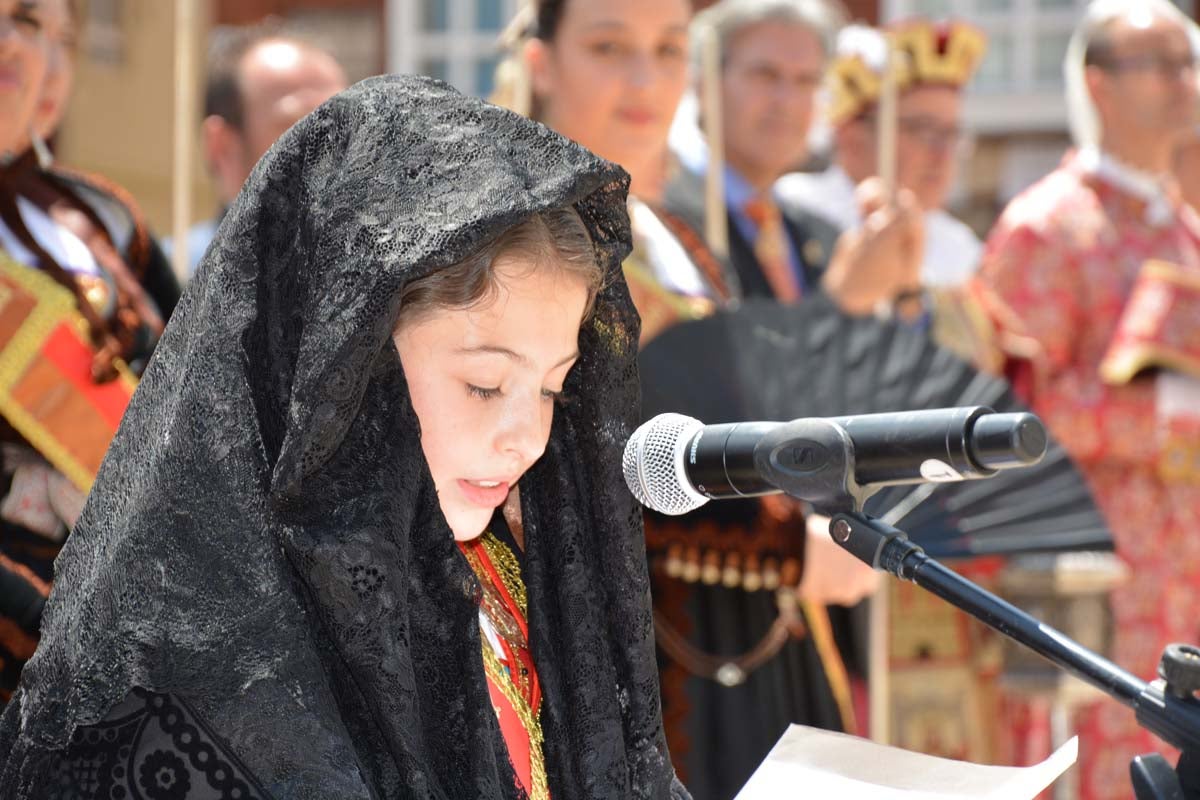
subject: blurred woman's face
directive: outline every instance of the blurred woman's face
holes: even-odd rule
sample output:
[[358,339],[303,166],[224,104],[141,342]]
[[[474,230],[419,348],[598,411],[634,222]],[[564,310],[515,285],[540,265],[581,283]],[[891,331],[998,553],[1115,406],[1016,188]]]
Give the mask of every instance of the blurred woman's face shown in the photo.
[[48,0],[0,0],[0,153],[19,153],[28,147],[30,129],[42,90],[47,68],[48,42],[56,32],[53,28],[53,15],[47,12]]
[[687,32],[690,15],[689,0],[566,0],[562,18],[552,41],[533,40],[528,53],[534,91],[543,109],[543,122],[605,158],[632,169],[664,153],[670,124],[688,81]]

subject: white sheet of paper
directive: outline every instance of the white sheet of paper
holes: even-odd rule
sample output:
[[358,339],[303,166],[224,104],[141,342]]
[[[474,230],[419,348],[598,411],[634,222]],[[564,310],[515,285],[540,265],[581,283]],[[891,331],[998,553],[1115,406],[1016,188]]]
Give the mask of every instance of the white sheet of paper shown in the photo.
[[790,798],[828,797],[843,800],[918,800],[1032,800],[1077,760],[1077,738],[1072,738],[1041,764],[1025,768],[988,766],[935,757],[881,745],[862,738],[792,724],[735,800],[786,800]]

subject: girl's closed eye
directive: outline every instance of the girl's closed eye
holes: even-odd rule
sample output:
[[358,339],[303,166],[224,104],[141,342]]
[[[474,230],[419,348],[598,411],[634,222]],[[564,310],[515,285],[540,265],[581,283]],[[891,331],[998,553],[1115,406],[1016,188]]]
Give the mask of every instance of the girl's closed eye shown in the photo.
[[482,387],[469,383],[467,384],[468,392],[474,396],[486,400],[493,399],[501,395],[501,391],[499,387],[490,388]]

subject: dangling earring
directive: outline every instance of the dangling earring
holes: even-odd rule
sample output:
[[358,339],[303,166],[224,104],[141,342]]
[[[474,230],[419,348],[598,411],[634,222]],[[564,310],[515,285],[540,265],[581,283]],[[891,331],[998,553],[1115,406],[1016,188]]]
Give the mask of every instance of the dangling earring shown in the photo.
[[53,165],[54,159],[53,155],[44,139],[32,125],[30,131],[30,136],[32,147],[35,153],[39,166],[43,170],[47,170]]

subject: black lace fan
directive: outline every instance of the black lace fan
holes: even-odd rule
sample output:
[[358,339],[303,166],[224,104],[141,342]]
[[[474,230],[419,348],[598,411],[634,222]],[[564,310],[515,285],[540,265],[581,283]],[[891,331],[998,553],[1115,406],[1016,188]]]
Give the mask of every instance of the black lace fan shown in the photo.
[[[893,322],[847,317],[824,298],[813,298],[791,307],[768,301],[749,301],[734,310],[673,327],[650,343],[641,354],[644,419],[668,411],[689,415],[709,424],[747,420],[775,420],[980,405],[1002,412],[1026,410],[1014,397],[1005,381],[984,374],[934,344],[924,332]],[[1110,534],[1084,480],[1063,449],[1051,439],[1045,458],[1034,467],[1005,471],[992,478],[960,483],[886,487],[869,499],[865,511],[905,530],[935,558],[1113,548]]]

